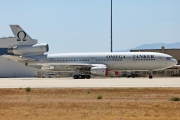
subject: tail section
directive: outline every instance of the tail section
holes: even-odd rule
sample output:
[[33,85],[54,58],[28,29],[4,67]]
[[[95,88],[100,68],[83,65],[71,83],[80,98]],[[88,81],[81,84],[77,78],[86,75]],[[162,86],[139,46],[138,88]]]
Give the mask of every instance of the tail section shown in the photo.
[[37,44],[37,40],[32,39],[19,25],[10,25],[12,31],[14,35],[17,42],[15,45],[10,45],[8,49],[8,53],[12,53],[16,55],[26,56],[30,55],[28,56],[37,55],[41,55],[45,53],[46,51],[47,53],[49,49],[48,44],[45,43]]
[[12,31],[17,41],[18,45],[32,45],[37,44],[37,41],[32,39],[19,25],[10,25]]

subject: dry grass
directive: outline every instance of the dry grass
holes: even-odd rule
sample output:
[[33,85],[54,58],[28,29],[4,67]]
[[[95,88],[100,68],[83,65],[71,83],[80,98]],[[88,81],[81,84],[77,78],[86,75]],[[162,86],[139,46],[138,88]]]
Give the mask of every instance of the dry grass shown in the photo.
[[[26,92],[25,89],[0,89],[0,120],[19,120],[23,119],[30,120],[49,120],[72,119],[76,120],[77,119],[108,120],[117,119],[117,120],[121,119],[125,120],[132,119],[139,119],[143,120],[146,119],[150,120],[157,119],[159,120],[180,119],[180,102],[172,101],[168,100],[172,97],[180,97],[180,88],[107,88],[109,89],[101,88],[96,88],[92,89],[31,89],[31,92]],[[102,95],[104,99],[97,99],[97,95]]]

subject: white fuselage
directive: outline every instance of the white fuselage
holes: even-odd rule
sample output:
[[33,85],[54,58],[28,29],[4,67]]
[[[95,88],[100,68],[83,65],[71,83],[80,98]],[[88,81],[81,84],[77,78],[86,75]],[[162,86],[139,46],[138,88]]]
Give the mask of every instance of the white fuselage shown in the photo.
[[[38,61],[45,64],[50,64],[48,63],[55,64],[59,63],[62,64],[71,64],[75,65],[82,64],[102,64],[106,65],[109,71],[113,70],[136,71],[149,71],[160,70],[173,66],[177,64],[177,60],[176,60],[169,55],[161,53],[149,52],[114,52],[112,53],[109,52],[105,53],[74,53],[54,54],[48,54],[46,59],[44,60]],[[65,69],[70,70],[67,67],[58,67],[57,70],[67,70]]]

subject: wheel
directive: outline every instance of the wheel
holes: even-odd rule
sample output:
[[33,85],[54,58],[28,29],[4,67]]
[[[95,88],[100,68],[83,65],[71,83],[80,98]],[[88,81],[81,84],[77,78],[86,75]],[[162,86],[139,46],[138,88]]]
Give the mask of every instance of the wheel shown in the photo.
[[85,79],[85,75],[79,75],[79,79]]
[[87,78],[85,79],[90,79],[91,76],[89,75],[84,76]]
[[149,79],[152,79],[154,77],[151,75],[149,75]]
[[42,76],[42,78],[45,78],[45,76]]
[[127,78],[130,78],[131,76],[132,75],[127,75]]
[[73,78],[76,79],[85,79],[87,77],[84,75],[74,75]]
[[74,79],[78,79],[80,77],[78,75],[74,75],[73,77]]
[[149,79],[152,79],[153,78],[153,74],[151,73],[153,73],[150,69],[149,74]]

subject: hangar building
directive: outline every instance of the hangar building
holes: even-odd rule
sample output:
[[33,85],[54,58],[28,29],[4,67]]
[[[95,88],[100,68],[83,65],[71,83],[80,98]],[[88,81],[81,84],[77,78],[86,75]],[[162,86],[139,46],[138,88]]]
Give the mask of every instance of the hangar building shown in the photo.
[[3,77],[9,77],[7,78],[12,77],[36,77],[37,75],[37,69],[33,68],[32,68],[25,66],[24,65],[12,60],[10,60],[1,56],[1,55],[8,54],[10,53],[7,52],[8,46],[9,48],[11,44],[12,45],[16,44],[16,39],[13,37],[2,37],[4,38],[0,38],[0,75],[1,79]]

